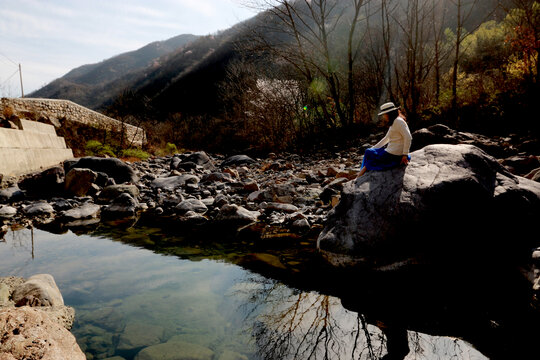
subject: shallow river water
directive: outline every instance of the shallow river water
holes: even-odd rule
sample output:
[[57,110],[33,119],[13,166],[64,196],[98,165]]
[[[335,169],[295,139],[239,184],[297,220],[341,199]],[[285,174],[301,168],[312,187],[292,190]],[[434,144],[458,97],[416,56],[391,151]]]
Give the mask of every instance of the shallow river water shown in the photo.
[[[386,337],[377,326],[367,324],[363,315],[345,309],[338,298],[311,291],[301,291],[285,285],[279,281],[261,276],[232,263],[199,253],[196,247],[183,247],[179,240],[177,255],[164,255],[142,247],[113,239],[106,235],[77,235],[70,231],[60,235],[38,230],[25,229],[8,233],[0,243],[0,276],[15,276],[28,277],[42,272],[53,275],[63,295],[65,303],[76,309],[76,320],[72,331],[88,359],[179,359],[237,360],[254,359],[380,359],[386,352]],[[410,353],[405,359],[487,359],[467,342],[455,338],[432,336],[418,332],[408,331]],[[153,230],[147,229],[147,239],[151,239]]]

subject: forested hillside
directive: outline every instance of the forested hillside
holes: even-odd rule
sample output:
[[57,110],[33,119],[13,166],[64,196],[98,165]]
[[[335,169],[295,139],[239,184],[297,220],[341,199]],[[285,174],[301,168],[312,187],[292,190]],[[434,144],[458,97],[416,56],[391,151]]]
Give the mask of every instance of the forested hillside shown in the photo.
[[121,93],[125,88],[130,86],[134,79],[149,70],[160,66],[161,62],[160,57],[175,51],[193,40],[197,39],[196,35],[185,34],[163,41],[157,41],[149,44],[137,50],[121,54],[96,64],[84,65],[74,69],[61,78],[57,79],[49,84],[29,95],[31,97],[67,99],[90,108],[99,108]]
[[346,136],[371,131],[379,104],[390,100],[400,104],[413,129],[440,121],[458,129],[486,132],[526,131],[539,128],[533,120],[533,100],[538,94],[539,2],[520,0],[497,1],[429,0],[349,0],[287,1],[253,0],[252,5],[264,10],[256,17],[225,32],[199,39],[172,56],[163,65],[134,84],[108,109],[115,115],[140,124],[152,124],[148,129],[162,140],[190,147],[244,148],[251,147],[280,150],[346,140]]
[[[147,129],[151,143],[158,147],[170,142],[182,147],[224,150],[251,148],[265,151],[298,150],[343,143],[374,130],[378,105],[390,100],[400,105],[412,129],[440,122],[457,129],[496,134],[515,132],[540,131],[533,105],[538,97],[540,2],[526,0],[249,0],[249,4],[261,11],[257,16],[220,33],[201,37],[175,52],[160,58],[159,64],[115,81],[115,88],[123,90],[121,95],[102,100],[103,107],[111,115]],[[77,94],[77,86],[68,91]]]

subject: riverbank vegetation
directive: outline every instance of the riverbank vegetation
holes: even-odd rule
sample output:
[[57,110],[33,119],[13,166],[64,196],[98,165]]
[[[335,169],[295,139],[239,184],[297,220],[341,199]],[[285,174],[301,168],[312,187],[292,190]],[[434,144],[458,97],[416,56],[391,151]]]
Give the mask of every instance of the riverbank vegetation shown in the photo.
[[440,122],[459,130],[496,134],[540,132],[534,105],[539,93],[540,2],[522,0],[474,1],[452,0],[378,0],[318,1],[252,0],[249,4],[263,11],[251,21],[237,26],[234,31],[201,38],[177,53],[177,57],[187,58],[197,52],[205,54],[199,62],[193,62],[191,68],[175,74],[161,70],[162,76],[118,97],[107,110],[115,116],[145,128],[152,146],[163,149],[168,142],[190,149],[201,148],[213,151],[309,151],[312,147],[343,145],[374,130],[378,105],[387,100],[401,105],[411,128],[415,129]]

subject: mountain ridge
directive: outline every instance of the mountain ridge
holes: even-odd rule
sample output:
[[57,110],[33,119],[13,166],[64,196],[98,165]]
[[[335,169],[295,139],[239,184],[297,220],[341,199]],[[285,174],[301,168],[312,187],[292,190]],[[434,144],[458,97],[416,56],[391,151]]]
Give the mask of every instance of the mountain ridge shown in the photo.
[[94,109],[99,108],[108,98],[117,96],[122,90],[122,86],[130,82],[122,79],[138,73],[149,67],[158,65],[161,58],[196,40],[200,36],[189,34],[182,34],[163,41],[154,41],[136,50],[123,53],[93,64],[86,64],[73,69],[62,77],[55,80],[30,94],[31,97],[55,98],[71,100],[81,105]]

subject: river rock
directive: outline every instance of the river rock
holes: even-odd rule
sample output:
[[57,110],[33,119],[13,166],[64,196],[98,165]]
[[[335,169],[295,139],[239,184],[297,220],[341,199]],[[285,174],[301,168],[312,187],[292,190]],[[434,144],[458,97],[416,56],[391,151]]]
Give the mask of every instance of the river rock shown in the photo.
[[533,170],[540,167],[540,158],[532,155],[526,156],[514,156],[507,158],[502,161],[502,164],[506,166],[513,174],[523,175],[527,174]]
[[250,180],[243,183],[243,189],[245,192],[252,193],[260,190],[259,184],[255,181],[254,180]]
[[64,186],[67,192],[76,196],[85,196],[89,193],[91,193],[92,186],[97,178],[97,173],[89,169],[83,168],[73,168],[67,173]]
[[17,209],[13,207],[5,205],[0,205],[0,219],[2,219],[11,218],[17,214]]
[[135,360],[212,360],[214,355],[213,351],[203,346],[178,340],[174,340],[166,343],[156,345],[148,347],[142,350],[136,355]]
[[411,151],[417,150],[429,145],[436,144],[465,144],[474,145],[480,148],[492,156],[499,157],[507,156],[510,149],[502,143],[482,135],[468,132],[459,132],[442,124],[437,124],[424,128],[420,129],[412,133],[413,138],[414,140],[411,147]]
[[250,223],[256,221],[260,213],[256,211],[250,211],[241,206],[230,204],[226,204],[221,207],[216,217],[217,221],[235,225],[242,225]]
[[141,323],[130,322],[126,326],[123,332],[119,337],[117,349],[121,351],[131,350],[149,346],[159,344],[164,335],[164,328],[159,326]]
[[184,163],[192,162],[199,166],[203,167],[206,170],[211,170],[216,169],[207,153],[203,151],[198,151],[200,152],[196,152],[186,155],[183,159],[181,163],[178,167],[182,167]]
[[232,175],[228,173],[218,172],[211,172],[213,173],[203,175],[202,179],[201,177],[201,181],[202,183],[223,182],[227,183],[233,181]]
[[22,307],[20,308],[6,308],[0,309],[0,339],[0,359],[10,360],[25,359],[62,360],[68,359],[73,360],[86,360],[85,356],[77,344],[74,336],[65,328],[50,318],[47,312],[42,311],[38,308]]
[[90,169],[96,172],[102,172],[108,175],[108,177],[113,178],[117,184],[126,183],[135,183],[139,180],[131,166],[121,160],[114,158],[85,157],[73,162],[64,162],[64,167],[67,174],[72,168],[85,168]]
[[218,208],[220,208],[225,205],[229,203],[229,201],[226,195],[222,194],[219,194],[215,197],[213,205]]
[[420,254],[424,260],[449,259],[459,262],[466,259],[472,262],[489,261],[497,263],[502,257],[506,263],[530,257],[530,251],[538,240],[528,236],[540,215],[540,184],[511,174],[494,159],[478,148],[470,145],[430,145],[411,154],[412,160],[408,166],[385,171],[367,172],[364,176],[345,184],[339,204],[328,214],[327,224],[318,239],[317,246],[324,256],[334,265],[383,264],[417,261]]
[[240,166],[248,164],[252,164],[256,162],[255,160],[250,157],[246,155],[234,155],[229,157],[222,162],[220,166],[223,167],[236,166]]
[[17,186],[12,186],[5,189],[1,189],[0,192],[0,203],[11,203],[24,199],[25,195],[23,191]]
[[200,200],[191,198],[181,201],[175,208],[179,213],[184,214],[188,212],[188,211],[192,211],[196,213],[204,213],[208,210],[207,206]]
[[63,306],[64,304],[63,298],[57,286],[53,277],[49,274],[38,274],[31,277],[21,285],[14,289],[12,296],[14,303],[18,306]]
[[31,204],[24,208],[23,211],[26,215],[31,216],[44,216],[48,217],[52,216],[55,212],[53,207],[48,203],[45,201],[40,201]]
[[82,220],[89,219],[97,218],[99,213],[101,209],[100,205],[90,203],[86,203],[78,207],[64,211],[61,214],[62,219],[66,221]]
[[138,201],[131,196],[130,194],[126,193],[122,193],[115,199],[111,203],[111,204],[102,208],[102,216],[108,218],[118,218],[131,217],[135,216],[139,206]]
[[197,176],[189,174],[184,174],[180,175],[161,178],[157,178],[151,182],[151,187],[158,189],[167,190],[173,190],[180,187],[184,186],[187,184],[198,184],[200,180]]
[[38,195],[42,198],[44,198],[62,193],[65,175],[63,167],[54,167],[32,175],[28,175],[18,183],[19,188],[25,190],[28,195]]
[[100,195],[99,193],[98,199],[100,203],[107,203],[113,200],[123,193],[127,193],[131,195],[135,200],[139,195],[139,189],[134,185],[119,184],[121,185],[113,185],[107,186],[101,190]]
[[179,224],[184,226],[191,227],[198,227],[200,226],[208,223],[208,219],[204,216],[200,214],[193,211],[188,211],[183,215],[179,216],[178,221]]
[[524,176],[527,178],[537,182],[540,182],[540,168],[537,168],[531,171],[526,175]]
[[268,211],[275,211],[287,213],[294,213],[298,211],[299,209],[295,206],[291,204],[288,204],[271,202],[267,204],[266,209]]
[[411,150],[417,150],[422,148],[428,145],[437,144],[456,144],[459,142],[456,138],[456,132],[452,129],[445,125],[441,124],[436,124],[431,126],[414,131],[412,134],[414,142],[411,146]]
[[284,183],[282,184],[272,184],[265,190],[263,192],[264,199],[267,201],[279,202],[284,203],[292,203],[295,197],[298,196],[298,192],[296,190],[294,185],[289,183]]
[[248,360],[248,357],[246,356],[230,350],[226,350],[219,356],[218,360]]
[[176,159],[179,161],[174,161],[171,165],[171,170],[176,170],[186,172],[197,169],[197,164],[191,161],[186,161],[182,162],[181,159]]

